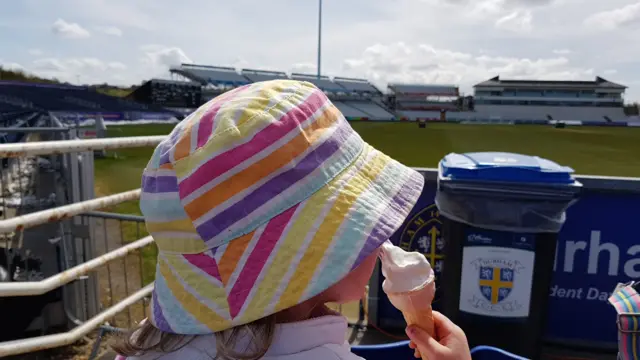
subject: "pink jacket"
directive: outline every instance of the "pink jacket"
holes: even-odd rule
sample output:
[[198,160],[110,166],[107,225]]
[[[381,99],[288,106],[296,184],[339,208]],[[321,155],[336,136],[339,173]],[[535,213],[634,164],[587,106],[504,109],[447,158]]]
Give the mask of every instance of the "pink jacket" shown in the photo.
[[[347,328],[347,319],[341,316],[324,316],[304,321],[277,325],[273,343],[265,355],[263,360],[350,360],[363,359],[350,352],[349,344],[345,340]],[[155,352],[147,353],[139,357],[133,357],[126,358],[119,356],[115,360],[209,360],[216,357],[216,343],[214,335],[199,336],[177,351],[169,353],[161,353]],[[237,344],[240,349],[246,344]]]

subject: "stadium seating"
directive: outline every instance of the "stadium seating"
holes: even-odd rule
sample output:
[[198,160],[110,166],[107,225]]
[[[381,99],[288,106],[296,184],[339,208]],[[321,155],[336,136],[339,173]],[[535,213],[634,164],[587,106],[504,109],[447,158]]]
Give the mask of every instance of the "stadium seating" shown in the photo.
[[183,64],[178,67],[170,69],[171,72],[179,74],[192,80],[204,84],[208,83],[216,86],[229,87],[236,87],[250,83],[251,81],[237,72],[235,68],[227,67],[220,67],[200,65]]
[[382,121],[391,121],[396,119],[396,116],[381,106],[373,102],[361,101],[356,100],[356,101],[349,100],[335,101],[334,99],[333,103],[343,114],[348,119],[362,119]]
[[365,113],[369,119],[378,120],[392,120],[396,118],[396,116],[386,109],[380,105],[373,102],[361,101],[349,101],[348,104],[352,107],[357,109]]
[[366,79],[360,79],[340,77],[335,77],[332,81],[345,89],[350,92],[363,93],[367,93],[372,94],[381,95],[381,92]]
[[528,106],[506,105],[476,105],[476,112],[478,117],[497,118],[519,120],[563,120],[596,121],[604,121],[608,118],[612,121],[618,121],[626,118],[623,108],[595,107],[574,107],[552,106]]
[[296,73],[292,73],[291,76],[292,79],[311,82],[319,88],[326,92],[347,92],[347,90],[341,86],[333,82],[326,76],[322,76],[318,79],[317,75],[306,74]]
[[352,106],[351,106],[349,102],[336,101],[332,101],[334,105],[338,108],[347,119],[362,119],[370,117],[368,114]]
[[0,112],[11,111],[17,107],[23,110],[28,109],[46,111],[91,112],[168,112],[163,108],[158,106],[141,104],[128,100],[99,93],[84,87],[11,82],[0,82]]
[[283,72],[271,71],[258,70],[248,69],[243,69],[241,73],[243,76],[253,82],[267,81],[271,80],[282,79],[286,79],[288,78],[287,74]]
[[202,102],[207,101],[227,90],[247,83],[283,79],[291,79],[310,82],[325,91],[347,118],[354,119],[383,120],[395,120],[395,115],[385,107],[381,102],[376,103],[373,99],[380,99],[383,95],[379,90],[365,79],[343,78],[339,77],[332,79],[327,76],[319,76],[311,74],[292,73],[290,77],[285,72],[249,69],[243,69],[239,72],[232,68],[182,64],[181,66],[171,69],[171,72],[201,83],[205,86],[202,92]]

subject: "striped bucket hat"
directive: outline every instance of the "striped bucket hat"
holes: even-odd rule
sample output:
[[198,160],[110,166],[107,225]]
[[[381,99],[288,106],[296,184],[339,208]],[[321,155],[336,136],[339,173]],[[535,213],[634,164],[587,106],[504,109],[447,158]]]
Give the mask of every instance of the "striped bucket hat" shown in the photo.
[[277,80],[250,84],[225,93],[205,104],[179,124],[156,149],[143,175],[140,206],[148,229],[159,249],[155,282],[149,319],[159,330],[179,334],[208,334],[251,322],[293,306],[314,297],[339,281],[386,240],[399,228],[420,195],[424,179],[418,172],[404,166],[365,143],[321,90],[307,82]]

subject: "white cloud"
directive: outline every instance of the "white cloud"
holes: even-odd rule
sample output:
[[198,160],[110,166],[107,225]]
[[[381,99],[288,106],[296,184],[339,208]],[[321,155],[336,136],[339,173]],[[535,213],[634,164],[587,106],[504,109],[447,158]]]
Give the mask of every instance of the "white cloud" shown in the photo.
[[618,73],[619,72],[615,69],[607,69],[603,71],[603,74],[606,75],[614,75]]
[[589,27],[594,27],[603,30],[613,30],[636,23],[640,23],[640,2],[636,2],[636,3],[617,8],[610,10],[598,12],[589,16],[584,20],[584,24]]
[[173,66],[177,66],[183,63],[194,63],[185,53],[180,47],[168,47],[161,45],[146,45],[141,47],[141,51],[143,52],[144,56],[142,60],[143,63],[157,68],[163,68],[166,70]]
[[45,53],[42,50],[33,48],[35,49],[29,49],[28,52],[30,55],[35,56],[41,56]]
[[302,63],[295,63],[291,65],[290,69],[289,69],[291,73],[313,74],[317,74],[317,65],[309,62],[304,62]]
[[35,60],[25,70],[45,77],[56,78],[60,80],[75,83],[79,77],[83,83],[98,83],[114,79],[118,76],[120,72],[127,70],[127,66],[121,62],[113,61],[105,61],[95,58],[88,57],[84,58],[43,58]]
[[[639,0],[352,0],[339,2],[326,1],[323,28],[323,75],[368,77],[382,84],[387,78],[396,81],[456,83],[466,86],[493,76],[565,79],[590,79],[608,69],[616,69],[615,80],[630,86],[626,99],[640,99],[640,73],[634,71],[640,64],[640,47],[628,46],[637,40],[640,28],[633,26]],[[83,81],[137,83],[145,79],[168,76],[168,67],[184,62],[251,68],[316,73],[317,1],[273,0],[269,2],[206,0],[193,0],[194,6],[184,8],[169,0],[142,2],[126,0],[65,0],[62,5],[55,2],[9,2],[7,11],[0,13],[0,27],[16,30],[0,32],[0,44],[4,44],[2,56],[30,70],[34,68],[33,59],[49,58],[38,63],[40,74],[46,70],[74,83],[79,73]],[[52,41],[48,28],[43,30],[35,24],[50,24],[59,17],[55,32],[60,37],[80,38],[90,36],[90,42]],[[286,21],[263,26],[264,18],[276,18],[284,13],[290,14]],[[211,40],[211,30],[232,28],[237,30]],[[127,67],[122,69],[102,70],[112,59]],[[85,58],[100,59],[102,66],[85,61],[70,61]],[[613,35],[600,30],[621,29]],[[139,46],[158,42],[164,46]],[[42,54],[28,52],[34,48],[42,50]]]
[[51,29],[53,33],[57,35],[65,38],[74,39],[82,39],[89,38],[91,35],[89,31],[85,29],[77,23],[69,23],[64,20],[59,18],[53,24]]
[[482,1],[473,1],[466,5],[471,5],[474,9],[473,13],[481,16],[489,14],[490,15],[497,14],[503,11],[503,5],[502,1],[498,0],[486,0]]
[[97,31],[106,35],[114,36],[117,37],[121,37],[123,34],[122,30],[117,27],[113,26],[99,26],[95,27],[96,30]]
[[437,48],[427,44],[411,45],[403,43],[377,44],[366,49],[360,57],[345,59],[341,73],[343,75],[363,77],[371,79],[379,85],[384,87],[389,82],[430,83],[453,84],[461,85],[464,91],[470,91],[473,84],[497,75],[507,78],[546,79],[562,79],[566,80],[585,79],[591,79],[595,76],[592,69],[572,65],[567,58],[561,57],[531,59],[526,57],[476,56],[469,53]]
[[127,68],[128,67],[124,64],[120,62],[109,62],[106,64],[108,69],[113,70],[126,70]]
[[230,66],[235,68],[236,69],[241,69],[246,68],[253,65],[255,66],[255,64],[253,64],[245,59],[241,57],[237,57],[231,64]]
[[443,3],[451,5],[464,7],[473,15],[480,16],[480,17],[488,15],[498,15],[506,13],[512,14],[515,10],[515,12],[533,8],[545,6],[553,4],[557,2],[557,0],[435,0]]
[[527,7],[532,7],[548,5],[557,1],[555,0],[436,0],[446,4],[467,6],[473,4],[486,9],[509,9]]
[[524,11],[517,10],[519,11],[514,11],[507,15],[500,18],[496,21],[495,26],[499,29],[515,32],[528,32],[532,30],[532,22],[533,16],[531,11],[523,10]]

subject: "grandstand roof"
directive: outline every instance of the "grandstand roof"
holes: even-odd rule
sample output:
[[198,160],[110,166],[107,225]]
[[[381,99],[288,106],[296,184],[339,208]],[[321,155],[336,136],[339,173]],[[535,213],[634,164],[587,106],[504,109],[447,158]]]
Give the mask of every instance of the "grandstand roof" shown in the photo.
[[347,90],[339,85],[331,81],[328,76],[322,76],[318,77],[317,75],[297,73],[291,73],[291,79],[307,81],[312,83],[322,90],[332,92],[344,92]]
[[458,87],[454,85],[439,85],[415,84],[391,83],[387,87],[397,94],[425,95],[458,96]]
[[252,69],[242,69],[241,74],[245,77],[251,81],[255,82],[272,80],[279,79],[287,79],[288,77],[285,72],[275,71],[262,70]]
[[607,80],[601,77],[597,76],[594,81],[555,80],[527,80],[523,79],[503,80],[498,76],[475,85],[474,87],[523,87],[541,87],[564,88],[568,87],[572,88],[581,87],[587,87],[592,88],[597,87],[602,88],[625,89],[628,87]]
[[181,64],[180,66],[170,69],[171,72],[177,73],[194,81],[216,85],[236,86],[250,83],[251,81],[238,73],[235,68],[229,67],[220,67],[203,65],[187,64]]

